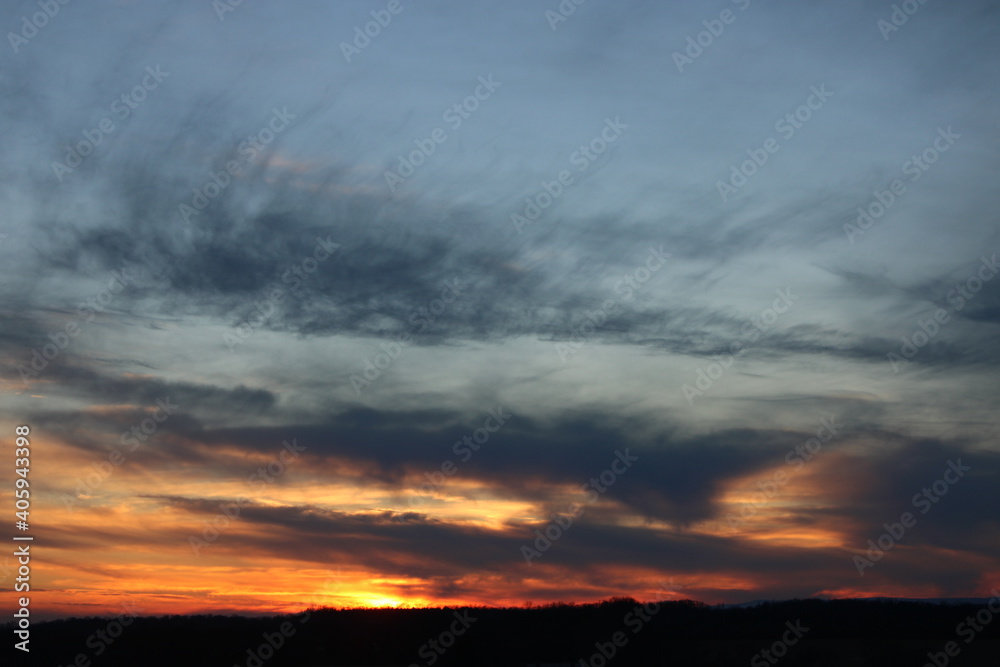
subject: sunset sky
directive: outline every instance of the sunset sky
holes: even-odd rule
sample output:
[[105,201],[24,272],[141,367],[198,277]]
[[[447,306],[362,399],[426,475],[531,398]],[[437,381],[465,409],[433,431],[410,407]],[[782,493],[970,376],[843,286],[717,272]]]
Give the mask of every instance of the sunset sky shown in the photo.
[[[999,8],[992,2],[870,2],[515,2],[411,1],[273,2],[87,0],[62,5],[49,17],[32,0],[2,6],[0,201],[2,494],[13,535],[14,427],[29,425],[32,445],[33,606],[40,617],[114,613],[131,600],[146,614],[293,611],[312,606],[544,603],[669,595],[712,603],[813,596],[979,597],[1000,584],[1000,444],[997,440],[1000,208]],[[0,579],[10,604],[17,562],[4,550]]]

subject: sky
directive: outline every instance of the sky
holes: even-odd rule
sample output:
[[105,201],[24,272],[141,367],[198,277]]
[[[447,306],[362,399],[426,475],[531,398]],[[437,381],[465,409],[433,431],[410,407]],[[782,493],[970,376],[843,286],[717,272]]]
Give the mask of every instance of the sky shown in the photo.
[[[711,603],[814,596],[976,597],[1000,585],[1000,447],[996,441],[1000,310],[998,248],[998,7],[992,2],[639,2],[385,0],[328,2],[92,1],[3,3],[0,289],[2,496],[13,514],[15,427],[29,426],[33,604],[40,617],[107,614],[130,602],[149,613],[280,613],[309,607],[588,602],[622,594],[652,600],[661,592]],[[0,567],[5,598],[14,599],[15,558],[6,554]]]

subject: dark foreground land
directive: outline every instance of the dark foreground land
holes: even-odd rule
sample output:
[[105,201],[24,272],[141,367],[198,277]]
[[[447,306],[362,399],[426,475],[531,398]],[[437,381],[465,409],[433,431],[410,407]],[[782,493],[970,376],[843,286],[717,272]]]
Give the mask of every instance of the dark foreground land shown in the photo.
[[[1000,666],[1000,616],[983,604],[946,605],[919,602],[846,600],[798,600],[763,604],[748,608],[719,608],[688,601],[642,604],[621,598],[597,604],[514,608],[478,608],[317,610],[297,615],[273,617],[198,616],[134,617],[125,627],[108,618],[70,619],[41,623],[32,627],[30,656],[16,650],[13,664],[90,667],[113,666],[256,667],[358,665],[570,665],[615,666],[624,665],[745,665],[914,666]],[[7,623],[5,635],[11,638],[13,627]]]

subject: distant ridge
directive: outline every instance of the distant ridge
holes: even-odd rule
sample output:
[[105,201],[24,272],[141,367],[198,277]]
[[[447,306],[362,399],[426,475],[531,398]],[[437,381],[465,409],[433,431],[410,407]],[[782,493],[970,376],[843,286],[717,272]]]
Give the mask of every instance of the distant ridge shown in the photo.
[[[965,604],[986,606],[993,598],[982,598],[967,597],[955,598],[918,598],[896,597],[876,596],[874,597],[840,598],[814,597],[809,599],[825,601],[840,600],[856,600],[886,602],[908,602],[949,605],[961,605]],[[777,599],[760,599],[741,603],[722,603],[710,606],[716,608],[726,609],[735,608],[753,608],[765,604],[777,604],[792,601],[792,599],[781,600]]]

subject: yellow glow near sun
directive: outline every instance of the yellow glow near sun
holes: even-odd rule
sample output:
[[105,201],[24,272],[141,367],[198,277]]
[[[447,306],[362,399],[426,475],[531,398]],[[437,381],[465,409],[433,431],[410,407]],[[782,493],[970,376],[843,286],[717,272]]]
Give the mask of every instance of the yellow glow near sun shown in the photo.
[[363,599],[362,604],[374,607],[396,607],[404,603],[403,601],[395,598],[385,597],[370,597],[372,598]]

